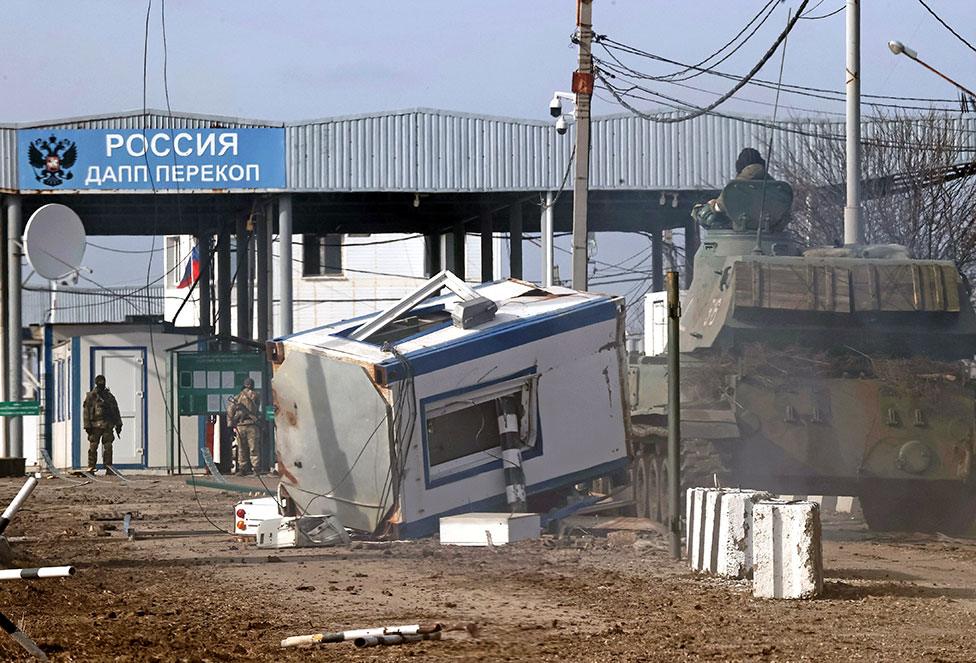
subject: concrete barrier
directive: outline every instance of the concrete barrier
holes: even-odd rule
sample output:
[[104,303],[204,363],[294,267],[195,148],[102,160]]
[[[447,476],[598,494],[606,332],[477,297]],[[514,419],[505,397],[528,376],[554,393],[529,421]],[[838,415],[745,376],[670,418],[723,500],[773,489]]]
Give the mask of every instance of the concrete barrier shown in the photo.
[[719,515],[718,511],[722,489],[696,487],[687,489],[686,495],[687,557],[692,569],[696,571],[714,573],[717,565],[718,535],[720,529],[718,525]]
[[803,599],[815,598],[823,591],[823,578],[820,509],[817,503],[807,501],[789,502],[769,500],[756,503],[753,508],[753,560],[754,566],[753,589],[754,596],[762,598]]
[[862,518],[863,514],[861,510],[859,498],[855,496],[806,495],[780,495],[776,498],[787,501],[803,500],[814,502],[820,504],[822,514],[830,513],[845,514]]
[[716,568],[714,572],[721,576],[738,579],[751,578],[753,573],[753,508],[756,503],[769,499],[771,495],[767,492],[751,490],[725,490],[721,495],[719,509],[720,523],[718,535]]

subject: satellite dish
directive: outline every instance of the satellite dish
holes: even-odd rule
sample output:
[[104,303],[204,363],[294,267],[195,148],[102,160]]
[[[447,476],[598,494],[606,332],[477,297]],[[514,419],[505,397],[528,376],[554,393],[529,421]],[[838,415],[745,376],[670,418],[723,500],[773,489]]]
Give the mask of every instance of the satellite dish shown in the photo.
[[29,262],[38,275],[49,280],[55,280],[70,274],[78,269],[84,256],[86,245],[86,233],[80,217],[69,207],[59,204],[46,204],[37,209],[29,219],[24,232],[24,248]]

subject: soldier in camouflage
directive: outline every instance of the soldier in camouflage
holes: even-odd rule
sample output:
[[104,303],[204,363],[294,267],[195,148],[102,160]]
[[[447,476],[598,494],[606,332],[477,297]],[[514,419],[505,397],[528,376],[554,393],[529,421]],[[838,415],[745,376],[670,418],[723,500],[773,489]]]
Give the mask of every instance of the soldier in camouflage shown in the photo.
[[[737,174],[733,181],[768,180],[773,182],[766,169],[766,163],[759,151],[753,148],[744,148],[737,157],[735,166]],[[708,229],[719,229],[732,228],[732,221],[725,212],[725,206],[722,194],[718,198],[710,200],[706,203],[697,205],[693,208],[692,215],[702,226]]]
[[86,395],[83,407],[83,424],[89,440],[88,463],[88,471],[95,472],[97,464],[99,443],[103,444],[103,462],[107,473],[113,461],[112,455],[113,429],[117,435],[121,435],[122,425],[122,420],[116,399],[106,386],[106,378],[102,375],[98,375],[95,379],[95,388]]
[[230,421],[230,425],[235,429],[237,440],[237,473],[243,475],[259,472],[261,462],[262,436],[260,412],[260,397],[254,389],[254,381],[250,378],[245,378],[241,392],[234,399]]

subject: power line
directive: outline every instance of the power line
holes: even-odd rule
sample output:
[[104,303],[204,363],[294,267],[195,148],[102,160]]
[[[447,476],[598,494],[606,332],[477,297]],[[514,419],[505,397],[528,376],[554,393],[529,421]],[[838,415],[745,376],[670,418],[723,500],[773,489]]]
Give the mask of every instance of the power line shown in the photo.
[[954,29],[944,20],[923,0],[917,0],[937,21],[960,41],[968,47],[972,51],[976,52],[976,47]]
[[[791,18],[785,29],[778,37],[773,44],[747,74],[727,92],[706,107],[697,109],[688,113],[682,117],[666,118],[659,118],[654,121],[661,123],[678,123],[687,121],[708,113],[712,111],[730,98],[749,82],[752,77],[766,64],[795,25],[810,0],[803,0],[798,10],[797,15]],[[597,74],[603,80],[598,69]],[[611,94],[617,95],[611,89]]]
[[[778,0],[770,0],[756,16],[729,42],[713,55],[696,64],[685,68],[681,73],[694,71],[694,73],[675,79],[674,75],[664,76],[661,80],[667,79],[680,81],[689,80],[706,73],[711,69],[721,64],[740,51],[773,14],[779,4]],[[760,16],[762,16],[761,20],[752,30],[741,43],[720,59],[704,69],[699,69],[709,60],[727,47],[741,36]],[[765,16],[761,15],[766,12]]]
[[[817,16],[811,16],[807,15],[801,16],[801,19],[810,20],[816,20],[829,18],[841,12],[847,7],[842,6],[828,13]],[[816,7],[812,8],[816,10]],[[817,7],[818,5],[822,3],[818,3]]]
[[[688,109],[700,110],[700,108],[690,103],[635,84],[628,90],[622,90],[612,85],[598,70],[597,76],[603,85],[623,107],[639,117],[656,122],[661,118],[667,119],[662,113],[655,114],[642,111],[626,101],[625,97],[658,103],[662,103],[660,99],[667,100],[662,104],[677,111],[684,111]],[[814,131],[781,123],[775,124],[768,121],[715,111],[710,111],[709,115],[720,117],[784,133],[799,135],[811,138],[843,142],[846,138],[841,134],[835,134],[828,131]],[[930,145],[918,143],[908,144],[907,143],[874,139],[861,139],[861,145],[906,150],[915,150],[926,147],[935,148],[944,148],[944,145]],[[956,145],[958,152],[976,153],[976,146],[968,146]],[[633,93],[632,89],[638,89],[652,97],[647,97]],[[958,132],[973,133],[969,130],[960,128]]]
[[[600,44],[606,49],[615,49],[633,55],[676,66],[690,66],[685,63],[662,56],[616,41],[606,35],[600,35]],[[862,98],[882,99],[896,101],[916,101],[923,102],[956,103],[957,99],[929,97],[921,97],[886,95],[862,93]],[[833,95],[843,101],[845,95],[845,91],[795,84],[783,83],[783,88],[789,91],[798,91]],[[774,90],[776,82],[754,77],[749,83]],[[735,81],[741,77],[737,75],[710,69],[707,73]],[[655,77],[632,70],[637,76],[654,80]]]
[[[753,86],[771,90],[781,89],[786,93],[799,96],[824,100],[836,103],[845,103],[844,93],[820,88],[787,84],[779,85],[775,82],[754,78],[749,83]],[[878,99],[903,99],[897,103],[890,103],[883,101],[865,101],[867,105],[879,108],[891,108],[901,110],[912,110],[956,112],[957,108],[949,108],[934,106],[921,106],[906,104],[905,101],[927,101],[929,98],[895,97],[886,97],[882,95],[862,95],[862,97]],[[636,70],[622,62],[605,44],[600,44],[616,64],[610,63],[594,56],[594,62],[622,77],[628,77],[646,80],[658,80],[658,78]],[[730,80],[738,80],[739,76],[711,69],[706,73]],[[954,103],[958,100],[942,99],[931,99],[931,101]],[[661,81],[661,82],[677,84],[672,81]],[[716,91],[708,93],[717,95]],[[748,100],[736,97],[744,101]]]
[[124,254],[143,254],[154,253],[162,250],[162,246],[157,249],[140,250],[126,249],[105,246],[87,240],[87,245],[97,249],[109,252]]

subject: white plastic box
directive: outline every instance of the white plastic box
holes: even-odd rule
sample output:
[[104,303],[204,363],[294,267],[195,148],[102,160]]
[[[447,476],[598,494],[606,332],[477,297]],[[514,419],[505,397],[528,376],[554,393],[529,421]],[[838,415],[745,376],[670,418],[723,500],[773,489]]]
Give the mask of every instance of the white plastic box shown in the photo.
[[521,540],[538,538],[541,531],[541,519],[539,514],[531,513],[471,513],[440,518],[440,544],[449,545],[475,546],[502,545]]
[[280,514],[277,500],[273,497],[260,498],[244,500],[236,504],[234,508],[234,524],[233,533],[239,536],[256,536],[260,523],[267,519],[278,518]]

